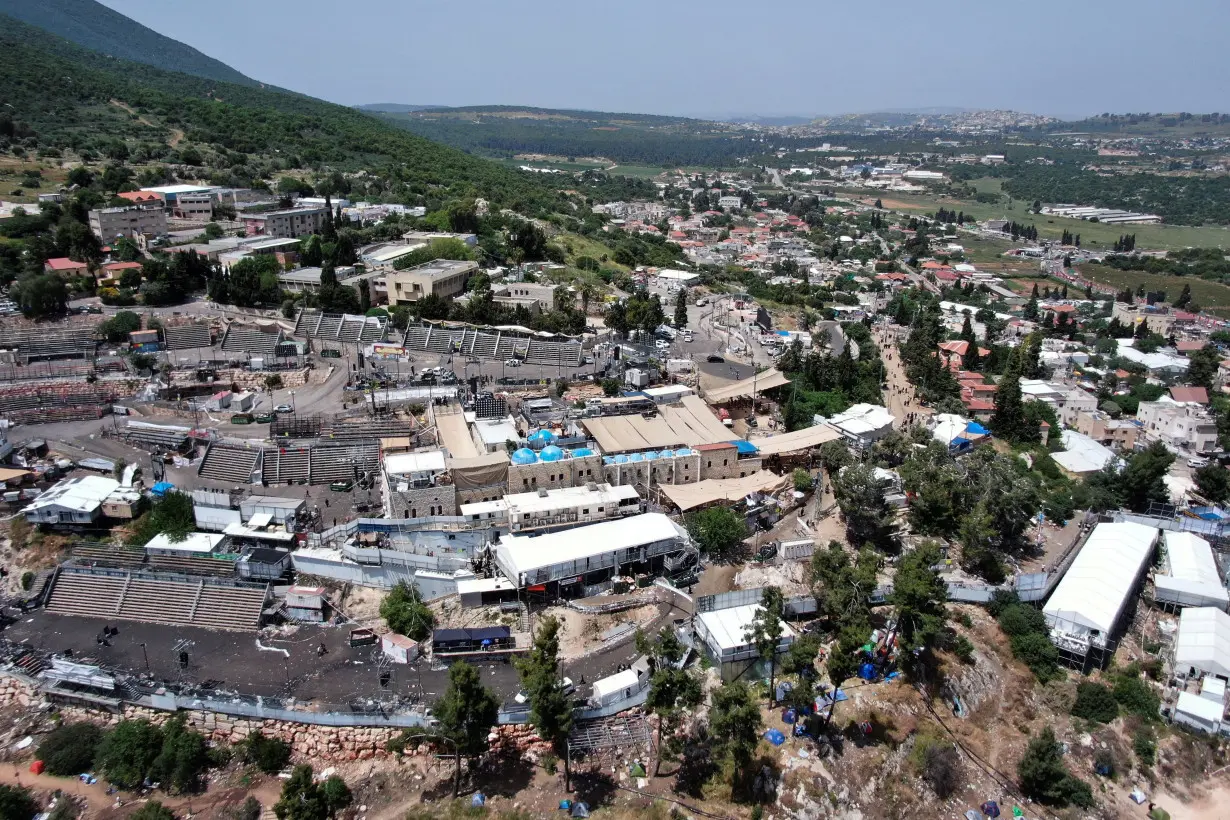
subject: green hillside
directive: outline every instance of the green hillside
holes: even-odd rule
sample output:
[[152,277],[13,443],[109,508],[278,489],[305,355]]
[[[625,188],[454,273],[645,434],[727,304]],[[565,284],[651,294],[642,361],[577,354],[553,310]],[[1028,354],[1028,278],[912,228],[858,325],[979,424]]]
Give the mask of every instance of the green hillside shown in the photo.
[[8,17],[0,16],[0,150],[11,139],[17,149],[53,156],[69,150],[87,156],[199,166],[196,176],[219,184],[248,185],[286,171],[364,171],[366,194],[418,201],[425,197],[480,195],[502,205],[531,211],[553,209],[560,199],[545,180],[433,143],[356,110],[286,91],[229,83],[168,71],[103,55]]
[[4,14],[103,54],[164,69],[227,82],[250,85],[260,85],[231,67],[185,44],[162,35],[93,0],[0,0],[0,14]]

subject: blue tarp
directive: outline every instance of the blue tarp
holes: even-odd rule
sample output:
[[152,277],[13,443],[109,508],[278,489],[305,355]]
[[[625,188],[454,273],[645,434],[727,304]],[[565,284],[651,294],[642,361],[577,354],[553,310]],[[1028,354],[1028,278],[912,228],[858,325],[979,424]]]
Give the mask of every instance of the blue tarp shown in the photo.
[[152,493],[157,496],[163,496],[168,492],[172,491],[176,488],[173,484],[163,481],[165,482],[159,482],[152,486]]
[[979,435],[989,435],[990,431],[979,423],[975,422],[970,422],[967,426],[965,431],[971,433]]
[[779,746],[785,742],[785,735],[779,730],[773,727],[764,733],[764,738],[768,740],[772,745]]
[[750,442],[745,440],[740,439],[733,441],[739,455],[748,455],[755,454],[759,452],[758,448]]
[[477,792],[471,796],[471,806],[478,808],[485,806],[485,796],[482,792]]

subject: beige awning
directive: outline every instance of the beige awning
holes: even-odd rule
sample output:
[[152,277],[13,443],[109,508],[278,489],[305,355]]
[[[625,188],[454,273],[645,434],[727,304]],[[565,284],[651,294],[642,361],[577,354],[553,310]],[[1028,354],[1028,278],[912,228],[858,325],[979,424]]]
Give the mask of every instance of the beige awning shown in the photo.
[[771,492],[781,487],[786,482],[784,478],[766,470],[762,470],[742,478],[720,479],[708,479],[693,484],[675,485],[660,485],[661,492],[683,512],[710,503],[729,500],[736,501],[754,492]]
[[827,442],[840,439],[842,435],[832,427],[822,424],[790,432],[750,440],[758,449],[762,456],[778,455],[796,452],[817,447]]
[[720,404],[743,398],[751,398],[754,394],[758,394],[790,383],[789,378],[774,367],[763,372],[742,380],[707,392],[704,399],[711,404]]
[[604,453],[609,454],[648,450],[657,450],[685,446],[690,447],[732,441],[738,438],[731,430],[723,425],[709,408],[697,396],[685,396],[678,404],[664,405],[658,408],[658,415],[647,419],[638,414],[592,418],[583,420],[582,424]]

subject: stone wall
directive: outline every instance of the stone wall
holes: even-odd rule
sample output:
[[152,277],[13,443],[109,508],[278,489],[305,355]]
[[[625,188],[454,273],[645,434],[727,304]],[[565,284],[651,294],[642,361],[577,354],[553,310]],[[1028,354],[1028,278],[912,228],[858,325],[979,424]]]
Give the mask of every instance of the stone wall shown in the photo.
[[456,516],[458,500],[455,487],[450,484],[419,488],[412,488],[402,491],[395,489],[390,490],[390,517],[394,519],[416,518],[434,516]]
[[600,483],[604,481],[602,458],[598,455],[592,455],[551,462],[540,462],[524,465],[510,464],[508,476],[508,493],[533,492],[540,489],[553,489],[582,486],[589,482]]
[[[303,762],[338,762],[393,757],[387,749],[388,742],[402,733],[400,728],[350,726],[334,727],[279,720],[251,719],[198,710],[180,711],[188,726],[202,733],[208,739],[219,743],[236,744],[258,729],[267,736],[279,738],[290,745],[293,760]],[[159,726],[174,717],[174,713],[126,704],[120,713],[64,705],[59,709],[68,721],[86,721],[105,726],[113,725],[124,719],[145,719]],[[549,748],[529,726],[500,726],[493,729],[488,739],[491,751],[529,756],[540,755]],[[0,674],[0,705],[30,707],[40,702],[42,696],[23,679]],[[442,750],[426,741],[406,747],[405,755],[432,754]]]

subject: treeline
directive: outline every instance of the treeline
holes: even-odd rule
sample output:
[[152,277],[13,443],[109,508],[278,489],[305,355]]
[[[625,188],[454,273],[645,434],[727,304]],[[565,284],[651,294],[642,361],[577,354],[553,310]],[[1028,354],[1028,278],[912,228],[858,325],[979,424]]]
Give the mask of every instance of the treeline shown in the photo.
[[1230,282],[1230,261],[1227,260],[1225,251],[1218,248],[1189,248],[1170,252],[1164,257],[1146,256],[1129,253],[1120,253],[1106,256],[1101,263],[1106,266],[1125,271],[1141,271],[1153,274],[1179,276],[1193,276],[1213,281]]
[[871,334],[865,325],[856,322],[843,325],[844,332],[858,347],[859,355],[856,360],[851,353],[851,345],[847,343],[837,356],[815,352],[805,353],[797,340],[780,356],[777,366],[792,379],[782,410],[787,429],[794,430],[812,426],[814,415],[831,416],[857,403],[878,404],[881,400],[880,384],[884,371],[884,366]]

